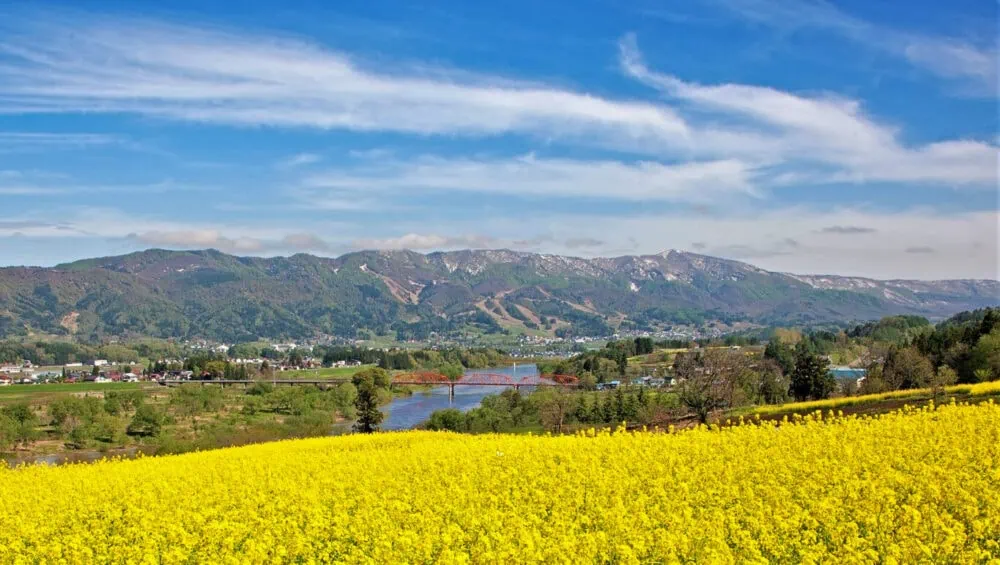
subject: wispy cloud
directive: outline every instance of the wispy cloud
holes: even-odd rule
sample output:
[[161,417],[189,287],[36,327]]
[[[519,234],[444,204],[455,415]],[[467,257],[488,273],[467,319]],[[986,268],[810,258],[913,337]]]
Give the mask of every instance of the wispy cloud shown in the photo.
[[983,142],[963,140],[948,141],[907,148],[898,141],[896,129],[878,123],[866,115],[859,101],[833,96],[804,96],[766,87],[738,84],[702,85],[684,81],[674,76],[651,70],[646,64],[632,34],[620,41],[621,64],[626,73],[676,100],[719,114],[719,120],[729,121],[729,128],[705,129],[696,133],[703,143],[719,146],[729,145],[730,152],[781,163],[798,163],[801,169],[792,173],[791,180],[818,182],[917,182],[972,185],[995,189],[997,179],[997,147]]
[[98,19],[87,21],[59,22],[18,22],[0,47],[6,62],[0,66],[0,112],[131,112],[168,118],[219,123],[438,134],[485,135],[512,132],[579,137],[605,131],[631,137],[684,135],[686,125],[668,109],[645,103],[612,100],[556,88],[444,70],[413,69],[379,73],[347,55],[297,41],[237,35],[146,21]]
[[19,184],[17,185],[0,185],[0,195],[9,196],[43,196],[64,194],[65,190],[58,188]]
[[213,248],[228,253],[245,253],[256,254],[274,252],[325,252],[331,249],[330,244],[314,234],[306,233],[294,233],[275,239],[270,239],[248,236],[229,236],[218,230],[212,229],[178,229],[167,231],[153,230],[126,234],[123,238],[146,246],[191,249]]
[[280,160],[277,164],[278,168],[294,168],[317,163],[322,160],[322,156],[314,153],[300,153],[291,156],[285,159]]
[[340,169],[308,177],[305,182],[309,187],[333,189],[339,193],[348,192],[434,190],[526,195],[548,197],[583,197],[637,201],[705,201],[722,194],[753,194],[750,169],[739,161],[696,162],[668,165],[652,162],[625,163],[614,161],[582,161],[562,159],[543,159],[528,155],[517,158],[481,159],[464,158],[448,159],[427,156],[407,161],[380,162],[351,169]]
[[465,235],[447,236],[436,234],[426,234],[410,233],[399,237],[383,238],[362,238],[354,240],[349,244],[352,249],[373,249],[396,250],[406,249],[413,250],[436,250],[466,248],[489,248],[503,245],[498,239],[489,236],[479,235]]
[[[428,231],[423,217],[380,225],[367,223],[299,225],[293,229],[250,221],[233,223],[164,221],[153,217],[106,209],[69,209],[7,218],[0,222],[0,236],[19,235],[28,245],[31,239],[75,238],[80,240],[130,243],[130,247],[215,248],[233,253],[260,255],[305,252],[330,255],[353,249],[408,249],[423,250],[503,247],[584,256],[655,253],[667,248],[692,249],[705,254],[744,260],[774,271],[802,273],[832,273],[883,278],[997,278],[1000,216],[996,211],[949,214],[917,209],[894,212],[879,212],[851,209],[819,210],[795,207],[753,212],[730,212],[704,217],[677,211],[639,216],[608,214],[572,214],[553,210],[542,225],[527,225],[522,218],[492,216],[458,219]],[[816,226],[878,226],[878,230],[836,238]],[[935,260],[926,260],[930,249]],[[66,218],[55,223],[52,217]]]
[[[632,37],[621,41],[621,67],[631,76],[667,94],[667,103],[614,99],[560,87],[432,67],[376,68],[358,58],[300,41],[246,35],[146,21],[94,17],[74,20],[22,21],[7,26],[5,41],[0,47],[0,113],[125,112],[168,119],[224,124],[392,132],[421,135],[470,136],[524,135],[559,142],[610,148],[652,160],[641,166],[618,164],[617,168],[676,199],[680,177],[694,171],[705,174],[706,186],[724,176],[723,188],[746,188],[746,171],[755,170],[757,184],[853,182],[907,182],[994,187],[997,181],[996,145],[970,140],[946,140],[932,144],[908,146],[899,141],[899,131],[868,116],[859,101],[833,96],[807,96],[759,86],[736,84],[700,85],[648,68]],[[456,162],[446,176],[465,180],[463,169],[489,174],[508,168],[519,174],[529,168],[509,159],[509,163]],[[290,157],[287,167],[317,162],[312,154]],[[524,190],[551,189],[554,184],[536,181]],[[563,161],[547,172],[562,176],[569,165]],[[635,197],[657,197],[638,188]],[[595,163],[591,168],[609,170],[609,163]],[[472,183],[481,191],[491,180]],[[529,167],[541,171],[548,163]]]
[[[14,153],[40,151],[49,151],[55,149],[78,149],[115,144],[125,144],[125,140],[118,136],[105,134],[87,133],[18,132],[11,131],[0,131],[0,153]],[[3,87],[0,85],[0,107],[4,106],[2,97]],[[0,70],[0,77],[4,72]]]
[[87,194],[116,193],[130,195],[147,195],[168,192],[172,193],[192,191],[197,192],[206,192],[216,190],[216,186],[193,184],[175,181],[171,179],[143,184],[85,184],[66,175],[40,172],[0,171],[0,195],[15,196],[58,196]]
[[849,235],[868,234],[877,232],[878,230],[870,227],[852,226],[844,226],[837,225],[825,227],[819,230],[820,233],[844,235]]
[[903,59],[915,66],[940,77],[965,81],[982,95],[995,96],[997,91],[998,54],[995,33],[988,44],[976,43],[960,38],[914,33],[877,25],[843,12],[830,3],[822,0],[709,0],[750,21],[783,29],[814,29],[830,31],[856,43]]
[[564,244],[567,248],[574,249],[599,248],[605,245],[605,241],[590,237],[576,237],[567,239]]
[[[942,214],[929,210],[914,209],[897,212],[879,212],[851,209],[819,210],[791,207],[752,213],[729,213],[697,218],[680,212],[635,216],[608,214],[571,214],[555,212],[545,221],[543,237],[524,238],[525,222],[510,218],[482,218],[454,222],[438,231],[422,231],[418,220],[397,227],[404,236],[353,239],[350,248],[435,250],[469,248],[500,248],[536,250],[541,243],[544,252],[568,255],[609,256],[620,254],[652,254],[667,248],[687,249],[708,255],[747,261],[766,269],[783,272],[922,279],[979,278],[998,279],[998,228],[1000,217],[996,211]],[[850,237],[832,237],[815,226],[870,226],[881,226],[877,231],[854,234]],[[928,248],[934,253],[935,261],[926,261]]]

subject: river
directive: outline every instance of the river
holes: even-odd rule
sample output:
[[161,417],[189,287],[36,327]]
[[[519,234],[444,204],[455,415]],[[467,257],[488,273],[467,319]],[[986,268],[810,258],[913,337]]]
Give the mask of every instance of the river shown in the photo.
[[[449,387],[445,386],[435,387],[429,390],[416,393],[411,396],[396,398],[382,410],[387,414],[381,428],[387,430],[396,430],[411,429],[427,419],[433,411],[449,408],[455,408],[465,411],[478,407],[485,396],[493,394],[500,394],[506,388],[498,386],[471,386],[456,386],[454,400],[449,399]],[[517,379],[537,375],[537,369],[534,364],[499,368],[467,370],[465,376],[477,373],[488,373],[508,375]]]

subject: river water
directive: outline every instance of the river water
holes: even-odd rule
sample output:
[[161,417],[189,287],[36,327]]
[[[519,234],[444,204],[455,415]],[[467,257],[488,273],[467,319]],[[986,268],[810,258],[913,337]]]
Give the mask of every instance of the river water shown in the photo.
[[[465,411],[478,407],[485,396],[499,394],[507,387],[495,386],[470,386],[456,386],[454,400],[449,400],[449,387],[445,386],[435,387],[425,392],[419,392],[407,397],[396,398],[390,404],[382,409],[386,416],[381,429],[390,430],[411,429],[426,420],[433,411],[449,408],[455,408]],[[536,365],[529,364],[499,368],[467,370],[464,375],[468,376],[477,373],[487,373],[508,375],[517,379],[538,375]]]

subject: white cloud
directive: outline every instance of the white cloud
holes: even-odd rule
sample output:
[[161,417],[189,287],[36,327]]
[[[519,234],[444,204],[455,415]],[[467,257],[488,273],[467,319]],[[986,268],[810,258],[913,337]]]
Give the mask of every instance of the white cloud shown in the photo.
[[[632,236],[639,242],[638,253],[653,253],[666,248],[694,249],[694,244],[700,244],[699,253],[743,260],[769,270],[807,274],[831,274],[865,276],[880,278],[952,279],[957,278],[1000,279],[1000,233],[1000,213],[995,211],[942,214],[929,210],[907,210],[893,213],[848,209],[821,211],[793,207],[752,214],[736,214],[707,217],[660,215],[641,217],[566,217],[552,220],[547,226],[558,236],[572,234],[578,237],[589,235],[607,241],[607,248],[624,247]],[[933,249],[934,255],[914,254],[912,249]],[[572,248],[549,248],[555,252],[573,252]],[[587,254],[601,254],[601,249],[587,249]],[[842,229],[824,229],[840,225]],[[790,238],[797,245],[787,245]]]
[[[167,231],[148,231],[126,234],[125,238],[147,246],[194,249],[212,248],[229,253],[242,253],[255,254],[281,252],[325,252],[331,250],[331,246],[317,235],[309,233],[293,233],[274,239],[269,239],[243,235],[228,236],[218,230],[190,228]],[[243,228],[235,228],[234,232],[252,232]]]
[[[904,146],[896,129],[866,115],[860,102],[830,95],[808,96],[759,86],[735,84],[700,85],[648,69],[633,42],[622,42],[622,66],[630,75],[668,94],[668,103],[611,99],[565,88],[427,67],[376,69],[349,55],[302,42],[135,20],[79,18],[71,23],[52,18],[48,22],[16,21],[0,46],[0,113],[116,112],[219,124],[399,132],[418,135],[483,136],[515,134],[613,149],[664,161],[696,161],[692,168],[716,176],[725,165],[727,179],[744,173],[735,169],[767,167],[774,171],[771,180],[758,178],[758,183],[875,181],[996,186],[996,145],[969,140],[943,140],[935,144]],[[286,167],[316,162],[314,154],[293,155]],[[956,47],[950,51],[973,61],[976,57]]]
[[[719,114],[719,119],[729,120],[733,132],[743,128],[745,137],[729,147],[730,151],[756,157],[766,162],[782,163],[795,162],[805,169],[792,175],[793,180],[809,179],[814,182],[863,182],[874,181],[964,184],[995,188],[997,181],[997,146],[975,141],[947,141],[909,148],[898,143],[896,129],[878,123],[865,115],[859,102],[830,95],[808,97],[765,87],[738,84],[700,85],[649,70],[631,35],[620,41],[622,67],[627,74],[661,91],[673,99]],[[719,134],[731,137],[731,132],[705,130],[692,133],[693,144],[725,145]],[[825,168],[809,174],[808,164]],[[760,143],[750,143],[756,137]]]
[[[333,248],[324,238],[310,231],[304,231],[301,225],[285,227],[259,224],[238,224],[219,222],[204,223],[162,220],[158,218],[127,213],[116,209],[86,207],[59,209],[12,217],[0,223],[0,237],[17,234],[37,239],[66,238],[98,238],[108,241],[124,240],[147,247],[159,247],[193,249],[214,248],[224,252],[251,254],[287,252],[326,252]],[[327,223],[323,226],[328,230],[340,227]],[[54,216],[65,219],[58,221],[50,220]]]
[[351,242],[350,247],[354,249],[370,249],[393,250],[408,249],[417,251],[467,248],[486,248],[502,246],[500,241],[492,237],[480,235],[468,235],[446,236],[435,234],[424,234],[410,233],[399,237],[381,238],[360,238]]
[[331,245],[321,238],[314,234],[308,233],[294,233],[282,237],[278,244],[280,248],[297,251],[326,251],[331,249]]
[[567,90],[457,72],[416,70],[389,72],[371,71],[343,53],[331,52],[306,43],[262,37],[251,37],[143,21],[100,20],[65,23],[19,22],[18,33],[11,30],[0,49],[8,61],[0,67],[0,105],[14,112],[131,112],[187,120],[246,125],[264,125],[441,134],[488,135],[515,131],[545,135],[582,136],[602,132],[631,137],[685,135],[685,125],[670,109],[644,103],[611,100]]
[[[555,214],[526,223],[522,218],[484,217],[448,223],[447,229],[466,238],[488,237],[494,242],[487,247],[506,247],[567,255],[604,256],[626,254],[653,254],[669,248],[682,249],[744,261],[772,271],[806,274],[832,274],[880,278],[943,279],[968,278],[998,279],[1000,213],[995,211],[941,214],[931,210],[914,209],[897,212],[880,212],[857,209],[816,210],[807,208],[783,208],[777,210],[709,216],[696,216],[682,212],[638,216]],[[406,239],[389,239],[394,244],[368,247],[405,248],[424,250],[469,247],[474,245],[448,245],[449,232],[424,233],[418,220],[388,229],[411,230]],[[548,234],[529,245],[524,238],[532,233]],[[934,254],[914,253],[913,249],[932,249]],[[596,245],[579,246],[582,240]]]
[[42,146],[51,148],[53,146],[69,146],[69,147],[112,144],[122,141],[118,136],[92,133],[62,133],[40,132],[22,132],[0,131],[0,147],[14,146],[18,147],[33,146]]
[[11,196],[32,196],[53,195],[64,194],[63,190],[57,188],[28,185],[0,185],[0,195]]
[[280,168],[292,168],[299,167],[316,163],[322,160],[322,156],[314,153],[301,153],[291,156],[278,162],[277,165]]
[[914,65],[940,77],[962,80],[975,87],[982,95],[995,96],[997,91],[998,57],[995,30],[987,45],[979,45],[957,38],[907,32],[873,24],[840,11],[830,3],[820,0],[712,0],[748,20],[783,29],[820,29],[832,31],[858,44],[902,58]]
[[[86,133],[18,132],[14,131],[0,131],[0,155],[19,153],[45,153],[54,151],[79,150],[116,145],[127,149],[140,150],[140,146],[120,137],[106,134]],[[3,86],[0,84],[0,115],[3,115]],[[0,69],[2,69],[2,57],[0,57]],[[4,71],[0,70],[1,77]]]
[[343,192],[444,190],[556,197],[579,197],[608,198],[635,201],[707,201],[724,194],[752,194],[751,172],[745,164],[735,160],[685,163],[674,165],[646,162],[628,164],[615,161],[581,161],[561,159],[541,159],[530,155],[518,158],[488,159],[423,157],[408,161],[384,161],[351,169],[340,169],[308,177],[305,182],[308,186],[333,189],[339,194]]
[[[816,210],[807,208],[784,208],[775,210],[707,216],[689,214],[684,211],[636,216],[565,214],[554,212],[541,218],[479,216],[456,220],[427,229],[426,220],[416,217],[387,224],[321,225],[286,228],[256,224],[210,224],[170,222],[104,209],[63,210],[58,215],[64,221],[52,222],[53,213],[9,218],[0,223],[0,237],[18,234],[24,244],[73,238],[67,249],[94,248],[95,240],[121,253],[120,242],[174,248],[215,248],[232,253],[262,255],[302,252],[334,254],[351,249],[412,249],[422,251],[471,248],[509,248],[570,255],[597,256],[656,253],[668,248],[687,249],[701,253],[746,261],[769,270],[806,274],[834,274],[889,278],[942,279],[967,278],[999,278],[998,269],[1000,213],[995,211],[943,214],[930,210],[915,209],[896,212],[880,212],[857,209]],[[331,241],[350,242],[344,245],[331,245]]]
[[203,230],[188,229],[186,230],[162,231],[148,231],[127,234],[125,237],[147,246],[179,248],[214,248],[224,252],[247,253],[260,252],[264,250],[264,246],[260,239],[248,237],[229,238],[216,230],[207,229]]

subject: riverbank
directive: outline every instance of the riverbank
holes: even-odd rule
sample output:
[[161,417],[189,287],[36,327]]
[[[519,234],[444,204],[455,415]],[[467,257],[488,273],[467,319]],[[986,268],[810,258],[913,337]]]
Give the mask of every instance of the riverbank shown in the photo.
[[[0,406],[24,419],[24,434],[14,448],[0,452],[0,459],[15,465],[34,462],[52,464],[95,461],[107,457],[123,457],[138,453],[148,455],[167,454],[259,443],[284,439],[349,434],[354,420],[355,385],[346,382],[323,389],[310,385],[275,386],[266,381],[256,381],[246,388],[211,386],[200,382],[170,388],[148,383],[129,383],[125,386],[106,384],[85,386],[76,384],[24,386],[18,395],[6,395],[11,401]],[[501,392],[495,387],[462,387],[449,399],[448,388],[437,385],[402,385],[382,389],[379,398],[385,418],[383,430],[412,429],[423,422],[436,410],[451,407],[467,410],[477,407],[485,396]],[[533,365],[469,370],[467,374],[487,371],[522,376],[535,374]]]

